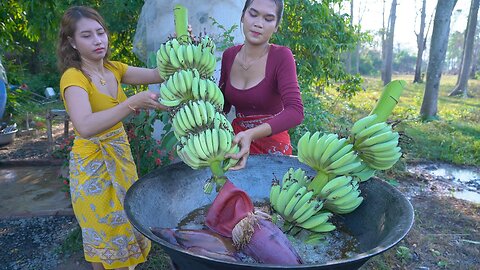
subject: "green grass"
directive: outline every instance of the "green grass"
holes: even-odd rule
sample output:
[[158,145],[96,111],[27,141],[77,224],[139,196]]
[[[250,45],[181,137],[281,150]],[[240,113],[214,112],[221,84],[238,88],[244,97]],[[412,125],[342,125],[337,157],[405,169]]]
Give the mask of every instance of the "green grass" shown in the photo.
[[[406,161],[424,160],[441,161],[456,164],[480,166],[480,81],[469,80],[469,93],[473,98],[448,97],[448,93],[452,90],[456,82],[456,76],[443,75],[441,82],[438,103],[438,114],[439,120],[428,122],[422,122],[419,115],[424,93],[425,84],[412,84],[413,76],[397,76],[392,79],[404,79],[408,84],[400,99],[400,101],[389,120],[401,122],[394,128],[402,134],[400,142]],[[350,100],[339,99],[337,93],[333,90],[328,90],[324,93],[315,96],[320,101],[321,107],[316,104],[312,104],[310,94],[304,94],[306,117],[304,122],[292,135],[294,143],[307,130],[313,131],[317,130],[336,133],[342,136],[346,136],[353,122],[367,115],[374,106],[383,89],[383,84],[379,78],[365,78],[364,87],[365,91],[358,94]],[[314,120],[309,119],[311,115],[317,116]]]

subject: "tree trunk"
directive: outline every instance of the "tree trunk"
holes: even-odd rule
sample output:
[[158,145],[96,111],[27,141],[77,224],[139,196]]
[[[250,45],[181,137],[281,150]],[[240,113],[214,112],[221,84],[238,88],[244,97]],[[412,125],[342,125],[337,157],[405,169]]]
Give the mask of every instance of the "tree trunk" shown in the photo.
[[476,78],[477,67],[478,63],[478,59],[480,48],[480,43],[477,43],[474,50],[473,57],[473,61],[471,71],[469,76],[471,80]]
[[477,22],[477,18],[480,0],[472,0],[468,20],[467,27],[465,35],[464,48],[462,60],[462,64],[459,73],[457,83],[455,87],[449,95],[450,96],[463,95],[461,96],[467,97],[468,82],[468,78],[471,71],[471,66],[473,55],[473,51]]
[[396,13],[397,0],[392,0],[392,3],[390,13],[389,24],[387,38],[386,46],[385,65],[385,74],[383,82],[385,86],[387,84],[391,81],[392,75],[392,71],[393,53],[394,33],[395,29]]
[[381,61],[382,59],[381,68],[381,78],[383,82],[385,79],[385,70],[386,48],[386,34],[387,30],[385,24],[385,0],[383,0],[382,17],[382,21],[381,40]]
[[[358,41],[356,45],[355,54],[354,56],[355,60],[355,74],[359,74],[360,57],[360,41]],[[358,34],[360,34],[359,31]]]
[[[351,51],[349,52],[348,53],[347,58],[346,63],[347,61],[347,66],[346,68],[348,73],[352,74],[352,56],[353,52]],[[353,17],[354,13],[353,8],[354,7],[353,0],[350,0],[350,26],[353,27]]]
[[427,72],[425,91],[420,112],[421,118],[425,120],[436,118],[437,114],[437,107],[439,87],[444,62],[447,48],[450,29],[450,24],[452,12],[457,0],[438,0],[435,14],[434,23],[430,45],[430,53]]
[[425,42],[426,40],[424,34],[425,27],[426,9],[426,0],[423,0],[421,13],[421,17],[419,33],[417,35],[417,47],[418,47],[416,63],[415,73],[413,82],[416,83],[422,83],[423,81],[421,74],[422,72],[422,67],[423,59],[422,59],[425,46]]

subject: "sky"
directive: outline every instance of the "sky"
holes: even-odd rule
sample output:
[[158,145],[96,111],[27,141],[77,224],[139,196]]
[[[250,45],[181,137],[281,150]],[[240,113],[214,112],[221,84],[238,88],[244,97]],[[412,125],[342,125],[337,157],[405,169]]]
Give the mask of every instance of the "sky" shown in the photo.
[[[397,0],[396,23],[394,41],[395,47],[399,46],[412,52],[416,52],[417,48],[416,43],[416,37],[414,29],[418,32],[420,21],[420,11],[423,0]],[[358,25],[359,16],[361,19],[361,25],[363,30],[378,31],[382,26],[382,14],[383,0],[354,0],[354,20]],[[459,31],[463,32],[466,27],[471,0],[458,0],[456,5],[452,14],[451,27],[450,34],[454,31]],[[432,20],[429,32],[430,37],[433,26],[433,15],[434,9],[438,0],[427,0],[426,17],[426,26],[427,28],[430,20]],[[386,0],[386,24],[387,22],[391,4],[391,0]]]

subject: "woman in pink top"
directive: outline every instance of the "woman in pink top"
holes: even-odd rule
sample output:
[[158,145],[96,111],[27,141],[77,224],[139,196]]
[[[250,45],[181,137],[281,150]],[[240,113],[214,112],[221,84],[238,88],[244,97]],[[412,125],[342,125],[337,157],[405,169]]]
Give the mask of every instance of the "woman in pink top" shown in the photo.
[[225,97],[224,113],[228,113],[233,105],[236,110],[236,117],[232,123],[236,135],[233,142],[240,145],[240,152],[230,157],[241,160],[233,169],[240,169],[245,167],[249,154],[293,154],[288,130],[300,124],[304,120],[303,107],[297,79],[295,61],[290,48],[269,43],[272,34],[277,31],[283,12],[283,0],[247,0],[243,9],[241,20],[245,38],[244,44],[228,48],[223,54],[222,60],[220,85]]

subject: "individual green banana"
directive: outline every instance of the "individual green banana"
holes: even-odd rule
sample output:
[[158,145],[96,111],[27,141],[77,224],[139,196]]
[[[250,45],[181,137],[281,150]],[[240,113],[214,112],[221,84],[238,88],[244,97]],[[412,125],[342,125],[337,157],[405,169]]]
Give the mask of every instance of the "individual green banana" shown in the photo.
[[173,107],[178,106],[181,102],[181,100],[169,100],[159,99],[158,102],[167,107]]
[[355,142],[361,142],[369,138],[377,132],[382,130],[387,127],[389,127],[385,122],[381,122],[372,125],[360,132],[355,136]]
[[346,144],[333,155],[330,159],[330,160],[335,161],[349,152],[350,152],[354,145],[349,143],[347,144]]
[[202,57],[202,47],[198,45],[197,45],[193,47],[194,51],[194,61],[193,61],[195,68],[196,66],[197,70],[200,65],[200,61]]
[[380,158],[386,158],[391,157],[401,152],[401,148],[397,146],[398,147],[393,147],[389,149],[381,151],[370,151],[369,149],[365,149],[364,151],[364,155],[369,155],[374,156]]
[[294,219],[296,223],[300,224],[307,220],[321,210],[323,205],[320,201],[316,201],[314,207],[309,208],[308,210],[304,212],[301,216],[296,219]]
[[332,213],[327,211],[322,211],[324,212],[319,212],[309,218],[298,225],[299,226],[306,229],[310,229],[318,226],[325,223],[329,220],[332,215]]
[[307,151],[306,155],[309,157],[313,157],[314,156],[314,152],[316,144],[317,143],[321,133],[317,131],[318,132],[313,133],[309,140]]
[[351,192],[353,188],[353,185],[351,184],[347,184],[331,192],[326,198],[327,201],[335,201],[335,200],[344,196]]
[[220,146],[219,139],[219,130],[217,129],[212,129],[212,139],[213,153],[217,155],[221,155],[221,153],[219,153],[219,144]]
[[349,152],[332,163],[326,167],[326,170],[332,171],[348,164],[353,162],[358,161],[358,157],[356,153],[353,151],[351,151]]
[[308,178],[305,171],[303,169],[299,168],[295,170],[292,175],[294,179],[296,179],[299,183],[301,186],[305,186],[307,184],[308,180]]
[[298,212],[300,208],[304,206],[304,204],[305,204],[312,199],[313,195],[313,191],[308,191],[307,189],[307,191],[301,198],[294,207],[294,210],[293,208],[292,213]]
[[[306,212],[311,209],[315,209],[317,207],[318,203],[318,201],[317,200],[312,198],[313,199],[311,199],[307,201],[298,208],[298,210],[294,210],[292,218],[292,220],[296,221],[299,218]],[[298,202],[297,206],[299,204]],[[310,193],[305,193],[308,194]]]
[[185,51],[186,48],[184,44],[181,44],[176,52],[176,55],[182,68],[186,68]]
[[214,157],[212,152],[210,152],[211,147],[210,149],[208,146],[207,138],[206,136],[206,132],[205,131],[198,133],[200,144],[204,152],[207,156],[208,157],[207,160],[211,160]]
[[229,141],[227,133],[224,129],[217,128],[213,128],[217,130],[218,130],[219,142],[219,150],[223,152],[225,152],[229,150],[230,149],[228,141]]
[[191,107],[191,110],[193,114],[195,122],[195,124],[197,127],[201,127],[203,124],[203,120],[201,112],[199,106],[197,102],[194,102],[190,101],[188,105]]
[[301,186],[293,196],[287,204],[284,210],[283,214],[284,218],[288,218],[292,212],[296,204],[300,201],[303,196],[307,191],[307,189],[305,186]]
[[194,62],[194,49],[193,44],[188,44],[186,48],[186,53],[185,57],[188,66],[193,66]]
[[342,175],[331,180],[323,187],[319,194],[321,196],[319,197],[325,198],[333,191],[341,187],[351,183],[353,177]]
[[307,132],[302,135],[297,144],[298,160],[304,163],[306,162],[306,158],[305,154],[307,153],[308,149],[308,144],[310,136],[310,132],[307,131]]
[[281,190],[281,188],[278,182],[279,181],[272,181],[272,185],[271,186],[269,198],[272,208],[275,208],[276,203],[277,205],[279,195]]
[[295,182],[288,186],[282,186],[282,189],[280,194],[278,200],[277,208],[275,209],[279,214],[283,214],[284,210],[286,206],[290,200],[298,190],[301,186],[295,180]]
[[159,50],[157,52],[157,57],[160,56],[162,60],[166,63],[169,63],[170,62],[168,54],[166,50],[166,48],[165,44],[161,44]]
[[[210,97],[207,97],[207,81],[204,79],[200,79],[199,82],[199,91],[201,99],[209,101],[211,100]],[[210,92],[209,95],[211,95]]]
[[377,144],[393,140],[398,139],[398,133],[396,132],[387,131],[387,132],[382,133],[369,138],[358,145],[357,149],[360,149],[364,147],[368,147]]
[[174,81],[172,77],[170,77],[166,82],[165,84],[169,91],[174,95],[180,97],[182,97],[182,95],[176,87],[174,83]]
[[182,75],[182,71],[180,70],[173,75],[175,85],[180,92],[182,93],[183,97],[189,96],[188,95],[189,88],[188,90],[183,76]]
[[335,206],[335,211],[331,210],[334,212],[338,214],[347,214],[352,212],[358,208],[363,201],[365,199],[362,197],[358,197],[353,200],[347,205],[337,206]]
[[205,135],[205,139],[207,146],[207,148],[209,152],[212,156],[215,156],[216,154],[215,150],[214,152],[213,141],[212,131],[211,129],[207,129],[204,131]]
[[189,130],[184,124],[182,120],[180,114],[179,116],[178,111],[173,117],[172,119],[172,123],[174,127],[174,131],[178,133],[179,136],[185,136],[189,131]]
[[310,231],[321,233],[324,232],[328,232],[332,231],[336,229],[336,226],[329,222],[323,224],[321,224],[317,226],[310,229]]
[[313,157],[312,160],[318,161],[319,160],[320,160],[326,148],[325,145],[325,141],[329,138],[329,134],[324,133],[318,140],[315,146]]
[[371,114],[367,116],[356,121],[352,127],[351,130],[351,134],[354,136],[369,126],[374,122],[377,117],[377,115],[375,114]]
[[184,111],[189,123],[192,128],[193,129],[197,127],[194,116],[193,115],[192,111],[188,103],[181,109],[184,110]]
[[[224,163],[223,170],[225,171],[229,170],[229,169],[237,164],[239,160],[234,159],[232,158],[228,158]],[[239,148],[238,145],[232,145],[229,151],[227,151],[227,154],[235,154],[239,152]]]
[[[334,136],[334,137],[328,144],[323,155],[322,156],[320,160],[320,164],[324,167],[328,165],[327,160],[329,160],[343,145],[346,140],[345,138],[339,139],[338,140],[337,136]],[[329,163],[333,162],[335,160],[331,160]]]
[[170,42],[171,46],[174,50],[175,52],[178,51],[178,50],[180,46],[180,44],[177,39],[173,38],[175,39],[171,39]]
[[168,88],[166,85],[166,83],[162,83],[160,86],[160,97],[165,100],[170,100],[170,101],[179,99],[178,98],[178,97],[173,94]]
[[206,153],[203,147],[202,148],[202,143],[200,139],[200,134],[193,134],[193,140],[196,152],[197,152],[199,157],[202,159],[207,160],[209,159],[208,152]]
[[181,73],[182,76],[187,90],[188,92],[191,91],[192,87],[193,73],[191,70],[182,70]]
[[181,63],[180,63],[175,50],[174,48],[171,48],[169,54],[170,63],[171,63],[174,68],[179,69],[181,68]]
[[281,182],[282,187],[286,187],[292,183],[293,183],[294,178],[293,176],[294,172],[295,172],[293,168],[289,168],[289,170],[283,175],[282,180],[282,184]]
[[342,197],[338,198],[334,200],[327,200],[325,204],[325,205],[327,209],[329,205],[333,205],[338,207],[345,206],[349,206],[351,203],[353,201],[360,196],[361,192],[361,191],[352,189],[352,191],[346,194]]
[[339,168],[332,170],[332,173],[336,175],[342,175],[347,174],[351,172],[358,167],[361,166],[361,163],[359,159],[358,160],[357,162],[353,162]]

